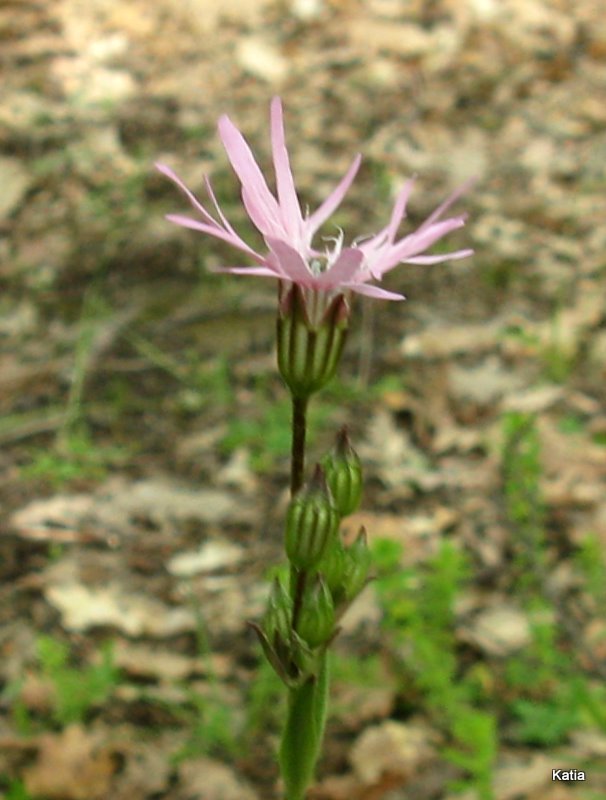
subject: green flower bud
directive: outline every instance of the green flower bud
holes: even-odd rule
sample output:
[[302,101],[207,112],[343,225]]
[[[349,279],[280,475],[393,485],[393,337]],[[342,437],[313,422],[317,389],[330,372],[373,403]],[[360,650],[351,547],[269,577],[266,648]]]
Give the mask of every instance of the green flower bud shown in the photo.
[[345,574],[343,583],[346,599],[349,601],[353,600],[362,590],[368,581],[368,576],[371,564],[371,555],[368,545],[366,530],[363,526],[359,532],[358,536],[352,545],[345,549],[346,561]]
[[347,302],[342,294],[336,296],[327,304],[327,295],[320,292],[309,292],[296,285],[282,291],[277,322],[277,347],[278,367],[281,375],[294,397],[304,400],[328,383],[335,374],[345,342],[348,328],[349,310]]
[[287,512],[285,538],[285,547],[288,558],[293,566],[300,570],[307,570],[313,567],[321,558],[327,545],[335,536],[339,521],[339,515],[327,485],[323,469],[318,465],[311,482],[300,491],[291,501]]
[[299,685],[316,672],[317,664],[317,659],[310,646],[303,638],[293,631],[291,636],[290,645],[290,674],[289,678],[290,684],[294,686]]
[[337,437],[335,446],[331,452],[327,454],[321,462],[326,474],[326,479],[338,509],[342,517],[350,514],[357,509],[360,503],[362,491],[362,471],[360,459],[350,443],[346,427],[343,427]]
[[326,642],[332,635],[335,622],[335,611],[330,590],[321,576],[317,576],[312,585],[305,591],[297,626],[297,631],[300,637],[307,642],[312,649]]
[[288,640],[290,634],[293,605],[291,598],[284,588],[278,577],[274,579],[268,601],[268,605],[263,620],[263,630],[270,642],[274,643],[278,638],[284,641]]
[[341,594],[347,563],[347,558],[343,544],[340,537],[336,536],[326,547],[322,557],[315,569],[321,574],[335,599]]

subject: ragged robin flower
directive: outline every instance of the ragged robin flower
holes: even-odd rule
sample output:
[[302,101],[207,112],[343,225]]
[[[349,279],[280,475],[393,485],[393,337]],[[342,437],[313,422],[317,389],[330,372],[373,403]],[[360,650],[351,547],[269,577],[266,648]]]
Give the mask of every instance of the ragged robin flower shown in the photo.
[[335,296],[352,292],[380,299],[403,300],[404,296],[375,285],[399,263],[430,264],[466,257],[474,251],[464,249],[433,255],[425,253],[433,244],[450,232],[463,226],[465,221],[463,214],[443,219],[444,214],[466,189],[467,184],[454,192],[414,231],[398,240],[397,235],[413,185],[412,179],[406,182],[396,199],[388,224],[376,235],[357,240],[345,247],[342,231],[322,250],[313,245],[313,237],[341,203],[351,185],[360,165],[361,157],[357,155],[346,173],[334,190],[313,213],[304,215],[298,198],[285,141],[281,100],[276,97],[271,102],[271,145],[277,193],[271,191],[244,137],[225,114],[219,119],[218,130],[229,160],[241,184],[243,203],[250,219],[264,239],[266,250],[259,252],[250,247],[233,228],[220,209],[209,180],[205,179],[206,188],[214,210],[214,217],[170,168],[162,163],[155,166],[185,193],[200,218],[176,214],[168,215],[167,219],[178,225],[196,230],[227,242],[245,254],[256,265],[219,267],[217,271],[279,279],[284,290],[295,284],[302,289],[312,323],[320,323],[320,317]]

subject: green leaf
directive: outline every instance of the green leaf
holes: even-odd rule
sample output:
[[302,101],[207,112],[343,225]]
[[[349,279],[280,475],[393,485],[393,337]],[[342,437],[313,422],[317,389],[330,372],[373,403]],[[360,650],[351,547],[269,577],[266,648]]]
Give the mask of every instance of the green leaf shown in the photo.
[[304,800],[305,793],[313,778],[323,736],[326,719],[329,681],[328,655],[325,651],[320,657],[320,666],[318,675],[311,678],[300,687],[289,690],[288,715],[279,754],[279,763],[286,790],[285,800]]

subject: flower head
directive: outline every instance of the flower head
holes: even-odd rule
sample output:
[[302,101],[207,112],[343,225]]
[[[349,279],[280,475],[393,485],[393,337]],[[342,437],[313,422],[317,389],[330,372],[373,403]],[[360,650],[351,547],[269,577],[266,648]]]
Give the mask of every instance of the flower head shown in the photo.
[[332,246],[322,251],[314,248],[313,237],[341,203],[352,183],[360,164],[361,156],[357,155],[346,173],[334,190],[313,213],[303,215],[296,191],[285,142],[281,100],[276,97],[271,102],[271,146],[277,193],[272,193],[245,139],[227,116],[223,114],[218,123],[219,133],[229,160],[241,184],[242,201],[249,217],[264,239],[268,252],[258,253],[238,235],[220,209],[209,180],[205,178],[206,189],[215,211],[214,217],[170,168],[157,163],[158,170],[168,177],[184,192],[201,219],[174,214],[167,217],[173,223],[205,233],[228,243],[246,254],[257,265],[221,267],[218,271],[275,278],[285,283],[298,285],[307,292],[320,293],[329,297],[349,291],[381,299],[401,300],[405,297],[372,284],[399,263],[429,264],[466,257],[474,251],[466,249],[435,255],[423,255],[427,249],[446,234],[464,225],[465,215],[441,219],[444,213],[467,188],[463,186],[442,203],[417,230],[398,240],[397,231],[406,214],[406,206],[414,181],[407,181],[397,198],[388,225],[376,235],[345,248],[342,233],[332,239]]

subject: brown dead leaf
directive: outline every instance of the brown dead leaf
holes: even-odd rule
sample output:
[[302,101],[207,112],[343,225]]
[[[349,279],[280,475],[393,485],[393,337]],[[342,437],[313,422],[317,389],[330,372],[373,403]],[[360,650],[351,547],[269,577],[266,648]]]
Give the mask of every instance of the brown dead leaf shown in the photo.
[[[526,796],[535,791],[543,792],[552,784],[551,775],[552,769],[562,765],[554,763],[554,760],[540,753],[529,761],[518,761],[498,766],[495,773],[493,784],[496,800],[514,800],[521,796]],[[536,797],[544,797],[544,794],[537,794]]]
[[465,410],[466,418],[474,412],[478,413],[487,408],[491,407],[505,396],[515,395],[524,384],[524,378],[504,367],[496,356],[492,356],[472,367],[452,365],[449,371],[451,395],[459,407],[459,411]]
[[121,772],[119,785],[112,796],[112,800],[144,800],[151,796],[159,795],[165,791],[170,780],[171,770],[170,753],[175,751],[184,743],[174,739],[172,733],[162,735],[150,742],[144,742],[136,741],[137,735],[136,731],[129,732],[130,741],[125,750],[124,755],[126,759],[124,768]]
[[403,341],[400,347],[401,354],[408,358],[443,358],[452,357],[459,354],[477,354],[493,351],[498,344],[503,323],[497,324],[493,322],[476,325],[469,324],[460,326],[438,326],[432,327],[418,334],[407,336]]
[[99,626],[113,626],[131,636],[146,636],[162,637],[195,630],[196,624],[193,612],[185,608],[170,608],[154,598],[131,592],[115,581],[102,586],[87,586],[77,580],[49,586],[46,592],[47,600],[61,612],[63,625],[70,631],[84,631]]
[[334,703],[339,707],[339,719],[353,731],[359,731],[366,722],[387,718],[393,709],[396,695],[395,682],[392,686],[388,685],[373,687],[349,684],[335,691]]
[[257,793],[242,781],[229,766],[207,757],[182,763],[179,768],[180,788],[178,795],[179,800],[259,800]]
[[477,646],[484,652],[492,656],[503,657],[523,648],[531,642],[530,624],[525,614],[511,604],[502,603],[486,609],[479,613],[473,621],[470,626],[461,631],[460,638]]
[[414,774],[435,755],[436,733],[423,723],[412,722],[405,724],[392,721],[387,721],[379,725],[366,729],[358,738],[351,749],[350,760],[355,773],[364,784],[374,784],[384,775],[396,775],[406,777]]
[[154,678],[162,682],[180,681],[192,675],[203,671],[200,660],[180,653],[166,651],[143,644],[136,644],[130,641],[118,640],[115,647],[114,656],[116,666],[128,674],[137,678]]
[[26,791],[35,796],[41,796],[50,800],[104,800],[111,795],[110,787],[115,768],[111,753],[99,744],[98,738],[79,725],[71,725],[59,734],[44,734],[39,737],[39,748],[36,762],[25,770],[24,777]]
[[244,557],[244,549],[228,541],[214,540],[206,543],[197,551],[180,553],[171,558],[166,567],[171,574],[181,577],[189,577],[193,575],[226,568],[240,562]]

